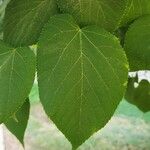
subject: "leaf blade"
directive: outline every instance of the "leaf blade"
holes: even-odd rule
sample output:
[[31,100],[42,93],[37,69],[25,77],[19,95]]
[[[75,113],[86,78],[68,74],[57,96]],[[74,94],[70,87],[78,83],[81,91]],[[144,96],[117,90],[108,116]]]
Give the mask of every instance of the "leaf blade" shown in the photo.
[[[149,111],[150,111],[150,83],[146,80],[142,80],[139,84],[137,80],[136,82],[136,78],[129,78],[129,80],[126,93],[125,95],[125,99],[130,103],[134,105],[139,108],[139,109],[145,113]],[[134,85],[135,83],[138,84],[138,87],[135,88]]]
[[150,14],[150,1],[148,0],[137,0],[139,1],[135,0],[127,0],[127,6],[124,14],[121,20],[121,25],[126,25],[126,24],[131,22],[136,19],[137,19],[142,16],[145,15],[146,15]]
[[19,107],[23,104],[31,89],[34,81],[35,69],[35,56],[33,52],[28,48],[17,48],[15,49],[10,47],[1,41],[0,42],[0,87],[1,85],[0,92],[0,123],[4,122],[17,111]]
[[[10,132],[15,135],[18,140],[22,143],[23,146],[24,144],[24,136],[28,121],[29,117],[29,113],[30,107],[29,99],[26,100],[26,101],[20,109],[16,112],[15,116],[11,116],[13,117],[11,118],[6,122],[5,121],[5,125]],[[14,117],[16,118],[13,118]]]
[[54,0],[34,0],[30,1],[26,0],[11,0],[6,9],[6,12],[4,22],[4,40],[11,45],[16,47],[21,46],[26,46],[31,45],[36,43],[40,35],[40,33],[44,24],[48,21],[49,17],[57,13],[57,9],[56,4]]
[[[75,23],[72,17],[68,15],[59,15],[51,18],[49,23],[45,27],[38,44],[38,78],[40,97],[45,110],[48,115],[71,142],[74,148],[76,148],[80,145],[95,132],[97,131],[105,125],[111,117],[123,95],[125,88],[124,83],[126,82],[127,74],[127,67],[126,69],[127,61],[125,55],[117,39],[106,31],[95,26],[91,26],[80,29]],[[115,61],[113,60],[114,56],[121,58],[120,62],[112,65]],[[119,72],[119,68],[123,68],[124,71]],[[112,73],[111,77],[105,74]],[[114,93],[110,92],[110,88],[112,88]],[[109,106],[104,102],[109,102],[110,106]],[[113,50],[113,54],[109,53]],[[107,69],[103,69],[107,66]]]
[[62,0],[58,0],[58,5],[63,13],[68,13],[74,16],[75,19],[82,27],[88,25],[98,25],[102,27],[111,32],[115,30],[119,27],[120,21],[125,10],[126,6],[126,0],[120,0],[116,1],[110,0],[89,0],[91,1],[83,0],[78,1]]
[[148,70],[150,70],[150,55],[149,46],[150,40],[149,41],[150,32],[149,34],[150,27],[149,25],[150,17],[149,15],[140,18],[133,23],[130,27],[126,34],[125,39],[125,49],[127,56],[128,57],[131,71]]

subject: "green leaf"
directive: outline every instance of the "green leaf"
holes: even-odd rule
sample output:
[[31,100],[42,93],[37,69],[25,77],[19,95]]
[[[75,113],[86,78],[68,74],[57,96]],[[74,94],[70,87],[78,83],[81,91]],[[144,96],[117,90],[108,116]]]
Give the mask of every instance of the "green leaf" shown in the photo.
[[5,13],[5,9],[10,0],[0,0],[0,40],[3,39],[3,22],[4,18],[3,20]]
[[128,2],[124,16],[122,18],[121,24],[124,25],[127,23],[132,21],[143,15],[150,14],[150,0],[127,0]]
[[81,29],[76,24],[73,18],[69,15],[59,15],[51,18],[49,22],[45,27],[41,35],[38,45],[38,77],[40,97],[42,103],[46,112],[56,125],[65,135],[71,142],[75,149],[94,133],[103,127],[110,119],[123,96],[125,89],[128,71],[127,67],[128,65],[125,54],[121,47],[117,38],[99,27],[93,26],[88,26]]
[[4,23],[4,40],[11,45],[17,47],[21,45],[22,46],[26,46],[31,45],[37,42],[38,39],[41,31],[44,24],[48,21],[49,17],[56,13],[57,13],[57,8],[55,0],[11,0],[6,9],[6,13]]
[[24,145],[24,136],[28,121],[29,117],[29,113],[30,107],[29,99],[27,99],[25,103],[23,105],[16,113],[16,114],[13,115],[12,118],[9,119],[5,124],[9,131],[17,137],[20,142]]
[[126,32],[125,43],[125,49],[127,56],[128,57],[131,71],[146,70],[150,70],[150,16],[144,16],[134,22],[130,27],[127,33]]
[[69,0],[56,0],[58,1],[58,5],[62,11],[63,12],[68,13],[73,15],[78,23],[82,26],[91,25],[99,25],[110,31],[113,31],[118,28],[120,21],[124,13],[126,6],[127,0],[116,0],[118,1],[110,0]]
[[[138,108],[144,112],[146,112],[150,111],[150,84],[147,80],[143,80],[139,83],[137,83],[137,79],[135,78],[129,78],[128,87],[126,92],[125,99],[132,104],[136,105]],[[135,88],[134,85],[135,83],[138,84],[138,87]]]
[[0,42],[0,123],[4,122],[11,116],[21,107],[29,93],[32,87],[34,79],[35,71],[35,57],[33,52],[28,48],[17,48],[15,49],[8,46],[1,41]]

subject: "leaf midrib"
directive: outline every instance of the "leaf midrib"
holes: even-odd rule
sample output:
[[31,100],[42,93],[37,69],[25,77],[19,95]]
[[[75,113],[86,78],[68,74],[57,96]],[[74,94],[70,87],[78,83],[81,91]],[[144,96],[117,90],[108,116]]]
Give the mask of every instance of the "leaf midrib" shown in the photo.
[[[57,67],[57,66],[59,63],[65,52],[65,50],[78,35],[79,35],[80,39],[80,55],[78,59],[77,60],[73,65],[74,67],[80,59],[81,63],[81,77],[79,81],[77,82],[81,81],[81,94],[80,92],[81,101],[82,101],[82,96],[84,96],[83,90],[84,86],[83,88],[84,84],[83,83],[84,81],[84,72],[83,63],[84,65],[83,60],[85,56],[86,59],[87,57],[89,62],[92,66],[92,68],[93,66],[96,73],[100,78],[104,84],[104,85],[106,88],[108,92],[110,89],[106,83],[103,79],[102,77],[94,66],[94,65],[89,59],[86,55],[87,54],[84,54],[82,46],[83,45],[82,40],[83,36],[82,38],[83,35],[89,42],[89,38],[88,40],[87,37],[83,32],[81,29],[79,29],[67,45],[64,49],[58,60],[56,64],[53,68],[48,79],[48,83],[49,82],[52,74]],[[66,80],[70,73],[73,68],[72,66],[66,75],[63,79],[61,83],[59,85],[54,92],[54,94],[55,96],[61,87],[64,81]],[[107,59],[105,59],[108,64],[110,64]],[[48,91],[46,95],[45,93],[45,99],[46,97],[48,93]],[[111,69],[112,68],[114,72],[115,72],[113,68],[112,67],[111,65]],[[82,102],[80,104],[80,106],[82,106]],[[101,55],[104,57],[106,56]],[[118,77],[117,77],[118,79],[120,78]],[[109,95],[111,96],[110,93]],[[101,36],[103,36],[102,34]]]

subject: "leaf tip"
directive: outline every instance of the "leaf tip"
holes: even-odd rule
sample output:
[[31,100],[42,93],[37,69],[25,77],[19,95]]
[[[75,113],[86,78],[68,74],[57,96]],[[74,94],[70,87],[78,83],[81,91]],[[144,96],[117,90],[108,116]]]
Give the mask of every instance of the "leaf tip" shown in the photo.
[[72,150],[76,150],[79,146],[80,145],[76,145],[72,144]]

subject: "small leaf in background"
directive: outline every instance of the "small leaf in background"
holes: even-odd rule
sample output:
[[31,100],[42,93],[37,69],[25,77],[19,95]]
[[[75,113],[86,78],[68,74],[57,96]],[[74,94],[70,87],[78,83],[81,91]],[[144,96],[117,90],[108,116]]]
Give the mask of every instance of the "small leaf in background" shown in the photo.
[[[131,103],[135,105],[141,110],[144,112],[146,112],[150,111],[150,84],[147,80],[143,80],[139,83],[138,84],[137,77],[135,78],[129,78],[128,86],[127,89],[125,97],[126,100]],[[139,86],[135,87],[135,85],[136,84]]]
[[126,6],[126,0],[116,0],[118,1],[110,0],[77,0],[57,0],[58,2],[58,6],[59,6],[61,11],[67,13],[72,14],[75,18],[78,23],[82,26],[91,25],[99,25],[104,28],[110,31],[113,31],[118,28],[120,21],[124,13]]
[[22,46],[26,46],[31,45],[37,42],[38,39],[41,31],[44,24],[48,21],[49,17],[56,13],[57,13],[57,8],[55,0],[11,0],[6,9],[6,12],[4,22],[4,40],[11,45],[16,47],[21,45]]
[[15,48],[17,49],[12,48],[0,41],[0,123],[2,123],[6,121],[10,117],[21,107],[29,93],[32,87],[34,81],[35,71],[35,56],[33,52],[28,48]]
[[124,25],[138,18],[139,17],[141,17],[143,15],[150,14],[150,0],[126,0],[128,4],[127,5],[125,13],[123,17],[122,18],[121,24]]
[[128,69],[128,65],[125,53],[121,47],[117,38],[106,31],[96,26],[88,26],[81,29],[70,15],[59,15],[51,18],[49,22],[45,27],[41,35],[38,45],[38,77],[40,97],[42,103],[47,114],[71,142],[74,148],[76,148],[97,131],[106,125],[112,116],[123,96],[125,91],[127,81]]
[[127,56],[128,57],[131,71],[146,70],[150,70],[150,15],[148,15],[140,18],[133,23],[129,28],[129,29],[126,34],[125,39],[125,49]]
[[30,106],[29,99],[27,99],[25,103],[22,106],[14,115],[15,116],[11,116],[13,117],[11,118],[6,122],[5,123],[5,124],[7,128],[13,135],[17,137],[20,142],[24,145],[24,136],[28,121],[29,117]]

